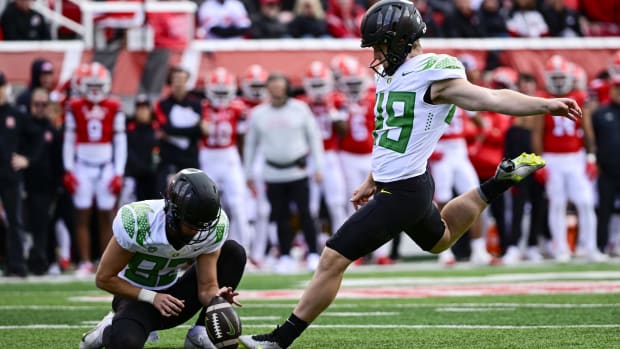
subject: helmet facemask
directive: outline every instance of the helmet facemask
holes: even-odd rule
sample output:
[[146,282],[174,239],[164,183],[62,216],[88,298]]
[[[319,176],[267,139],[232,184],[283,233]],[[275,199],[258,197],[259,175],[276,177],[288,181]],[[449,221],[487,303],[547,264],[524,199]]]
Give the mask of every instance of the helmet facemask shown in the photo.
[[[221,209],[219,210],[215,219],[210,221],[192,223],[184,219],[179,213],[178,209],[166,199],[166,234],[169,242],[177,251],[187,245],[193,245],[201,243],[207,240],[215,230],[221,214]],[[183,225],[192,230],[197,232],[191,236],[183,233]]]

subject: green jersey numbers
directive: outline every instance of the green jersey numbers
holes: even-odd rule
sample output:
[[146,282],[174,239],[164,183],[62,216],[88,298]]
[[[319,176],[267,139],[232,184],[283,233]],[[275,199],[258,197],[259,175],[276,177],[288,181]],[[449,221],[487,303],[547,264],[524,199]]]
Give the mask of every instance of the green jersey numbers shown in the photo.
[[376,121],[374,135],[376,145],[403,154],[406,150],[412,133],[414,120],[414,111],[416,92],[390,91],[392,92],[378,92],[376,106]]
[[[150,234],[150,226],[148,214],[154,212],[152,208],[145,202],[137,202],[124,206],[121,210],[121,217],[123,226],[129,237],[133,239],[135,234],[137,233],[135,240],[139,245],[143,246],[145,238]],[[134,212],[135,214],[135,221],[134,218]]]
[[140,253],[136,253],[132,258],[124,272],[124,276],[135,283],[142,286],[155,288],[170,284],[177,279],[177,267],[192,260],[191,258],[168,259],[168,258]]

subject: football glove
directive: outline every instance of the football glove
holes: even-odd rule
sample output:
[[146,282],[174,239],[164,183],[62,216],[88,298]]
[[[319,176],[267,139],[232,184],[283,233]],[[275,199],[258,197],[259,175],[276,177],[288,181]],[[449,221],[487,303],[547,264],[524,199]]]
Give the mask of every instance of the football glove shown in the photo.
[[71,194],[73,194],[76,192],[79,182],[73,173],[69,171],[67,171],[63,176],[63,185],[67,191]]
[[110,192],[116,195],[120,194],[122,187],[123,181],[123,177],[119,175],[117,175],[113,177],[108,186]]

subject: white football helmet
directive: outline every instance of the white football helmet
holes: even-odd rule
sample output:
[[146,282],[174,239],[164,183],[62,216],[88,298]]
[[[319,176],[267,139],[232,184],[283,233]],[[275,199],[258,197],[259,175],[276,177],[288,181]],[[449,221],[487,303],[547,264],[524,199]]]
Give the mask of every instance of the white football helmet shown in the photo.
[[333,91],[334,83],[332,74],[325,64],[319,61],[312,61],[306,71],[303,80],[303,86],[306,93],[312,100],[319,100],[324,99],[327,95]]
[[266,88],[266,83],[268,76],[268,71],[260,65],[256,64],[252,64],[245,71],[241,79],[241,89],[243,97],[250,102],[259,103],[266,100],[268,97],[268,92]]
[[574,86],[574,74],[572,73],[570,63],[563,57],[559,55],[553,55],[546,62],[543,73],[545,83],[545,87],[548,92],[555,96],[564,96],[573,90]]
[[228,70],[222,67],[218,67],[208,74],[206,88],[206,95],[211,105],[217,108],[222,108],[229,105],[235,97],[237,89],[237,86],[235,78]]
[[346,95],[351,100],[360,100],[366,92],[369,86],[369,80],[366,68],[361,65],[357,59],[348,59],[341,62],[341,66],[339,67],[340,77],[338,81],[338,89]]
[[81,95],[91,102],[96,104],[99,103],[109,96],[111,85],[111,75],[107,68],[98,62],[94,62],[90,64],[88,71],[83,71],[84,76],[80,78],[80,91]]

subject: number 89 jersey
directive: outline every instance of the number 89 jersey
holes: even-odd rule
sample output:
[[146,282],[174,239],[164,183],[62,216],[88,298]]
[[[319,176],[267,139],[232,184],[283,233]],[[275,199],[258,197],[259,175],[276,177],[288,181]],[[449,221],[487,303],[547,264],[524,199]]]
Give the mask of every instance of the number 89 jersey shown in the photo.
[[414,177],[423,174],[426,170],[427,162],[439,139],[450,123],[455,111],[455,106],[448,104],[430,104],[424,101],[424,96],[431,84],[436,81],[457,78],[466,78],[463,66],[456,58],[448,55],[431,53],[418,55],[408,60],[391,76],[376,77],[375,126],[372,159],[372,171],[374,180],[382,182],[390,182]]
[[135,202],[124,206],[118,211],[113,223],[113,233],[119,245],[124,249],[135,254],[128,264],[117,276],[136,286],[153,290],[159,290],[171,286],[177,279],[177,269],[184,264],[191,261],[201,254],[208,254],[220,249],[228,237],[229,229],[229,223],[227,215],[222,211],[216,228],[206,240],[200,243],[185,246],[177,251],[171,246],[166,237],[165,225],[164,199]]

